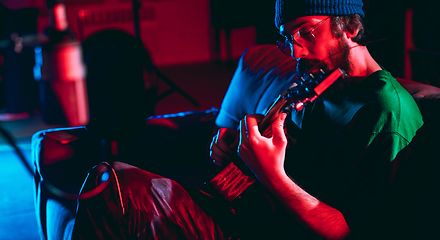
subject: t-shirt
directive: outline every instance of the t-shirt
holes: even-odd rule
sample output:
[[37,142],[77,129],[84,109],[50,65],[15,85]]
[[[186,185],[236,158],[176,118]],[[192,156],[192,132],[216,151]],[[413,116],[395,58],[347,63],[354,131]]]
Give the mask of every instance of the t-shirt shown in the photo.
[[352,84],[337,95],[327,91],[313,103],[308,105],[300,112],[292,112],[292,119],[301,130],[299,136],[295,136],[298,140],[297,144],[288,148],[286,156],[285,169],[294,181],[306,191],[323,202],[341,211],[355,239],[361,238],[370,239],[387,229],[387,221],[393,218],[387,214],[388,208],[387,194],[393,179],[393,160],[402,152],[406,151],[405,147],[411,142],[417,131],[423,124],[422,116],[412,96],[384,69],[373,73],[360,83]]

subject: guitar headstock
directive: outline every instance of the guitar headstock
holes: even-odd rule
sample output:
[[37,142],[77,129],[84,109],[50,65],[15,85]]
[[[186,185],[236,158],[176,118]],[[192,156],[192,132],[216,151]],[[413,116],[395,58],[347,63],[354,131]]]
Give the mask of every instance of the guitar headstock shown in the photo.
[[308,73],[301,77],[296,80],[287,90],[283,96],[287,101],[289,103],[298,111],[302,110],[305,104],[312,102],[328,88],[338,79],[346,76],[345,72],[338,68],[328,73],[327,73],[321,69],[315,73]]
[[274,120],[278,117],[279,113],[284,112],[290,112],[294,107],[297,111],[301,111],[306,104],[312,102],[327,89],[338,79],[346,76],[345,72],[339,68],[328,73],[328,74],[321,70],[317,73],[309,74],[297,79],[283,94],[279,96],[267,110],[259,123],[259,129],[263,136],[267,137],[271,135],[271,128],[269,128]]

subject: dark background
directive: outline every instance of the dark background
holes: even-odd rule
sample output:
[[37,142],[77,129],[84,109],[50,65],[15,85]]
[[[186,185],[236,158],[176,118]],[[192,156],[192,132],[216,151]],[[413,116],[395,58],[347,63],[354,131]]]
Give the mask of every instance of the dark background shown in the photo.
[[[440,61],[439,51],[440,33],[438,14],[440,7],[440,1],[429,1],[365,0],[364,5],[366,29],[372,40],[386,39],[372,43],[368,47],[372,55],[383,67],[391,72],[394,76],[410,78],[414,80],[439,86],[439,77],[437,71]],[[273,1],[231,0],[210,0],[207,11],[208,19],[212,34],[208,37],[212,43],[211,52],[211,60],[221,62],[220,52],[226,47],[226,61],[236,60],[239,55],[230,53],[235,41],[230,37],[234,32],[246,28],[253,27],[255,33],[254,40],[249,42],[248,45],[263,43],[275,43],[279,37],[278,32],[273,23],[274,14]],[[0,48],[0,109],[4,112],[14,113],[31,112],[38,108],[38,95],[32,73],[34,55],[32,49],[24,49],[23,53],[17,54],[10,48]],[[36,33],[44,27],[45,21],[36,21],[42,17],[47,17],[47,9],[34,7],[12,10],[0,5],[0,40],[6,40],[13,31],[22,34],[29,34]],[[414,11],[413,19],[409,21],[413,24],[413,32],[411,36],[417,49],[405,49],[405,31],[408,27],[405,23],[405,13],[408,8]],[[98,4],[109,5],[116,4],[116,1],[93,1],[65,0],[67,11],[75,11],[80,6],[86,7],[90,4]],[[405,75],[404,54],[409,51],[412,74]],[[140,0],[141,4],[162,1]],[[247,43],[241,45],[238,52],[245,49]],[[118,0],[122,2],[129,4],[130,0]],[[226,40],[220,40],[223,32]],[[145,12],[140,11],[141,20]],[[192,25],[185,26],[190,30]],[[168,0],[162,0],[165,4]]]

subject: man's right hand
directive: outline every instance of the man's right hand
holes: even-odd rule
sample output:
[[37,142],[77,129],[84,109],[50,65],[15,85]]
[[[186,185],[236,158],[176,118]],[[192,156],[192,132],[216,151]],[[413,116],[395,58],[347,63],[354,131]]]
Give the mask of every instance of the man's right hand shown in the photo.
[[237,150],[239,139],[238,130],[234,129],[224,128],[220,128],[217,133],[213,138],[210,149],[210,156],[213,160],[213,163],[219,167],[223,167],[230,163],[230,159],[232,156],[237,154]]

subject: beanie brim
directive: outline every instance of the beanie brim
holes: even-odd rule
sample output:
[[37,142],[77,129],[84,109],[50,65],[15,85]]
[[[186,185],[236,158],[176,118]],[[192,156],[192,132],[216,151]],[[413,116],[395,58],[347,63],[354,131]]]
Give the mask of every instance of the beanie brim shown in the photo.
[[300,17],[307,16],[317,16],[321,15],[328,16],[332,15],[335,16],[351,15],[358,14],[363,18],[364,17],[364,13],[362,9],[363,5],[362,0],[296,0],[298,1],[290,0],[277,0],[275,6],[275,25],[279,30],[280,26],[290,21]]

